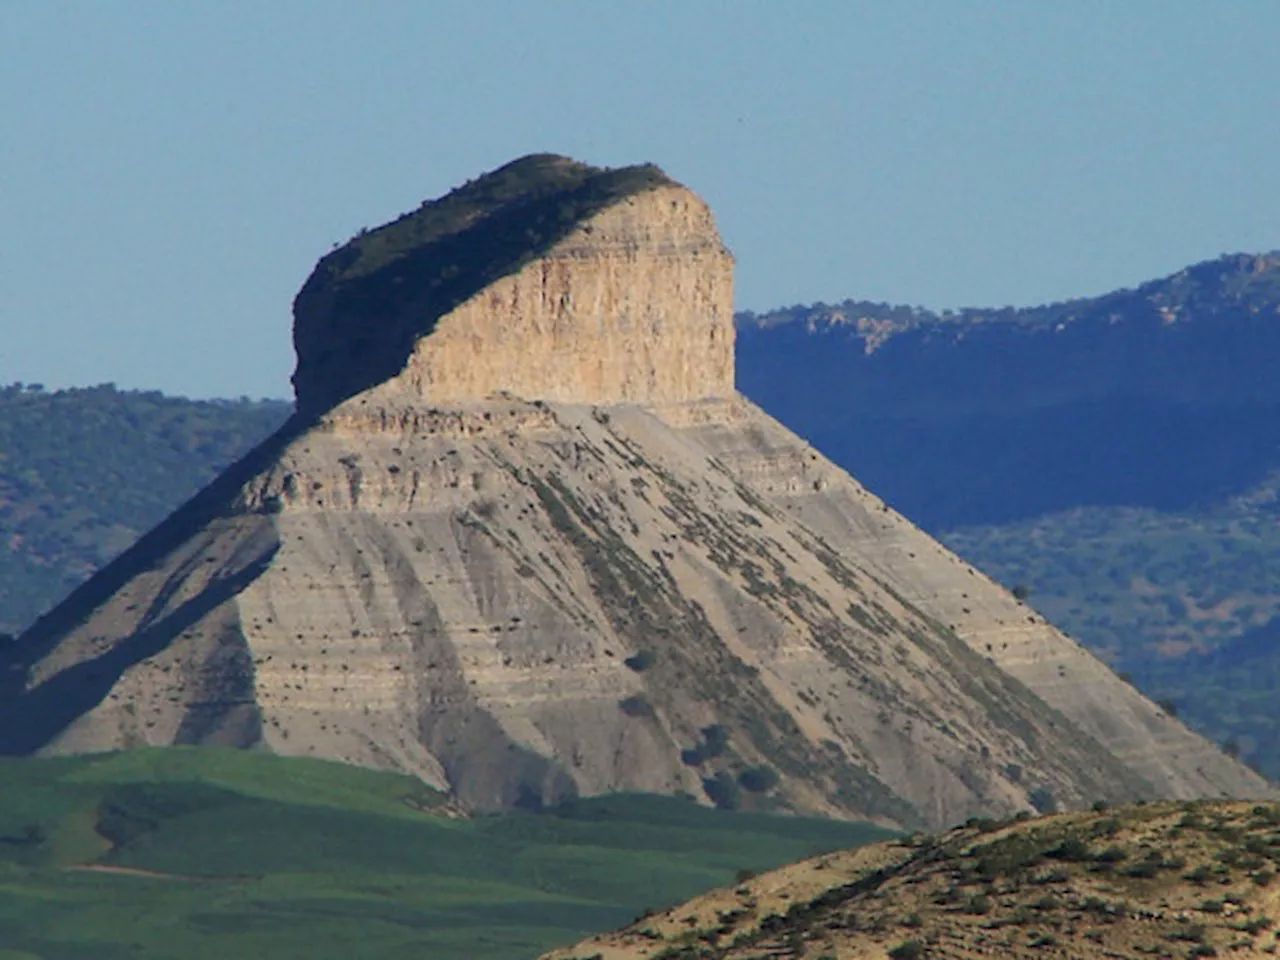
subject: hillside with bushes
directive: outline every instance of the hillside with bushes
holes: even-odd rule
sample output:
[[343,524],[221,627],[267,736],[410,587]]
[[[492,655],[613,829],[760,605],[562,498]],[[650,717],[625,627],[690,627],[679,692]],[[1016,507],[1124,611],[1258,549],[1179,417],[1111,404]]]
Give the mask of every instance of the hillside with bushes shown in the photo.
[[17,633],[268,434],[280,426],[291,412],[291,404],[272,400],[196,401],[152,391],[123,391],[110,384],[50,392],[36,385],[15,384],[0,388],[0,633]]

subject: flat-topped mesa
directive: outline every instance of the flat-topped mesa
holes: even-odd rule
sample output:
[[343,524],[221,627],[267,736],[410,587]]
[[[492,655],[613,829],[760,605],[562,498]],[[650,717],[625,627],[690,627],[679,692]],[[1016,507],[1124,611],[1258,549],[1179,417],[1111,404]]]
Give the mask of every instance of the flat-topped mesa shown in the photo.
[[733,262],[704,201],[651,165],[602,170],[551,154],[521,158],[356,239],[322,259],[295,300],[294,340],[299,362],[293,378],[300,413],[316,416],[358,393],[372,390],[388,400],[450,404],[506,393],[526,399],[601,405],[620,403],[662,405],[732,395],[734,389],[732,296]]

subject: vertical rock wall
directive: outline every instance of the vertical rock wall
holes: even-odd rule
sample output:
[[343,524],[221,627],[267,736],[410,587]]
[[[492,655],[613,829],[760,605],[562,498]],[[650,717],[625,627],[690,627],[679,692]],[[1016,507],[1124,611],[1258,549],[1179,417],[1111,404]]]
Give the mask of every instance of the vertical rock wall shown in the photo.
[[585,404],[635,403],[660,405],[734,394],[733,259],[718,235],[711,212],[702,200],[685,188],[672,186],[647,191],[620,201],[585,221],[542,256],[487,288],[438,320],[434,331],[418,341],[404,372],[374,392],[407,393],[435,404],[481,399],[505,392],[521,398]]

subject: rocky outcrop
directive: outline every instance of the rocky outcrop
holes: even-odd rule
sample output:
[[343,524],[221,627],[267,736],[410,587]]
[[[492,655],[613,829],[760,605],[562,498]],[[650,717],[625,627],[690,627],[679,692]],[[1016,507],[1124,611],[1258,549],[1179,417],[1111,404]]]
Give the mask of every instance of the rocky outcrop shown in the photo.
[[[534,158],[508,190],[511,166],[437,202],[430,217],[397,222],[417,239],[374,231],[324,261],[297,300],[299,416],[45,618],[16,644],[0,735],[5,752],[67,753],[146,744],[222,742],[408,771],[476,806],[535,806],[571,795],[626,790],[686,792],[705,800],[935,826],[980,814],[1141,797],[1264,793],[1266,784],[1156,709],[1014,599],[940,547],[731,389],[730,260],[700,199],[656,173],[594,172],[555,158]],[[500,239],[519,224],[511,210],[562,209],[566,177],[583,204],[531,258],[512,254],[473,264],[455,289],[481,289],[432,300],[432,272],[394,284],[407,263],[455,261],[462,223]],[[385,312],[352,313],[358,303],[379,303]]]
[[519,160],[354,242],[322,261],[297,298],[295,336],[299,362],[294,378],[300,409],[311,413],[373,386],[373,401],[451,403],[505,394],[568,403],[675,403],[733,394],[732,258],[719,237],[710,210],[698,196],[648,166],[605,172],[558,157],[537,156]]
[[653,960],[660,957],[712,957],[723,960],[794,956],[888,960],[919,958],[1034,960],[1045,955],[1071,958],[1274,956],[1280,946],[1271,918],[1280,906],[1280,887],[1272,881],[1280,865],[1280,808],[1274,805],[1204,802],[1151,804],[1012,821],[977,820],[937,837],[910,837],[822,855],[716,890],[662,911],[647,911],[625,928],[545,953],[540,960]]

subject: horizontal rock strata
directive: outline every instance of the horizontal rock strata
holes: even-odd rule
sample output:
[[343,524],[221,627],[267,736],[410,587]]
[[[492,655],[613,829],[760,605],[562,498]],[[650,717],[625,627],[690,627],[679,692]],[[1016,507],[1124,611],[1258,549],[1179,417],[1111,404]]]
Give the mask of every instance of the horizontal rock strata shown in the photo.
[[[1265,794],[1266,783],[1163,714],[1030,610],[934,542],[732,390],[731,261],[701,200],[649,168],[609,175],[551,157],[512,165],[323,260],[297,302],[299,416],[21,637],[0,678],[0,749],[9,753],[67,753],[169,743],[223,743],[411,772],[474,807],[534,807],[570,796],[624,790],[688,793],[704,801],[866,818],[908,826],[938,826],[978,815],[1144,797]],[[455,282],[446,271],[464,253],[469,230],[504,254]],[[535,255],[502,246],[522,222],[538,225]]]

